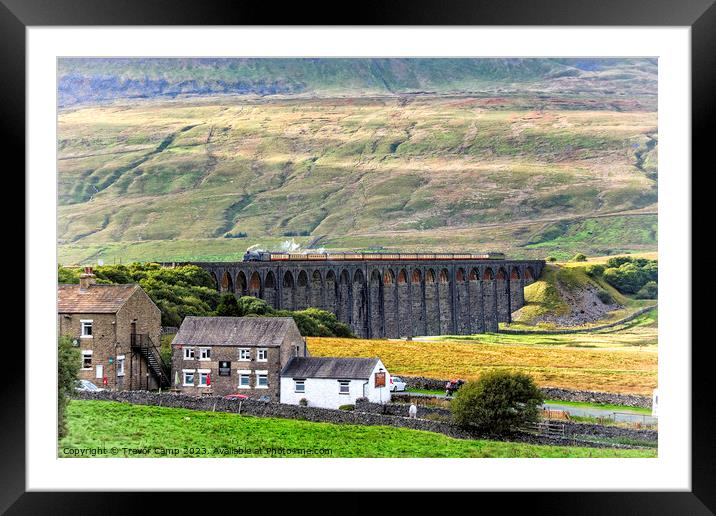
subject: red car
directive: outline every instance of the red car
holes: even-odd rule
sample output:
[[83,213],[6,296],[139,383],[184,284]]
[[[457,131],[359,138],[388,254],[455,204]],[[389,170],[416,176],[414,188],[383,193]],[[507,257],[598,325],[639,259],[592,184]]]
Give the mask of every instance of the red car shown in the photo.
[[234,393],[234,394],[225,395],[223,399],[227,399],[242,400],[249,399],[249,396],[242,394],[238,393]]

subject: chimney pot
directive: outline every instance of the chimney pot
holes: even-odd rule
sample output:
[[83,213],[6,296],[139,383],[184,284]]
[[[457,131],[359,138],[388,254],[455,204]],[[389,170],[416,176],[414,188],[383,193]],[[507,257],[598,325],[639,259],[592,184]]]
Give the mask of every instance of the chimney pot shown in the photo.
[[96,276],[93,274],[92,267],[85,267],[83,272],[80,276],[80,290],[85,290],[89,289],[90,285],[95,284],[96,282]]

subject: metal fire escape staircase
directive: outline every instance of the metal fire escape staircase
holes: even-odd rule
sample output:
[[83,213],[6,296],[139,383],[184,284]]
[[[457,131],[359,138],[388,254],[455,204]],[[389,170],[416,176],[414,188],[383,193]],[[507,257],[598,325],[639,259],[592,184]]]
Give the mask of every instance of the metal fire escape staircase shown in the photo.
[[159,349],[148,334],[131,334],[131,347],[132,351],[137,353],[144,358],[150,371],[156,377],[161,388],[167,388],[171,386],[170,367],[163,359]]

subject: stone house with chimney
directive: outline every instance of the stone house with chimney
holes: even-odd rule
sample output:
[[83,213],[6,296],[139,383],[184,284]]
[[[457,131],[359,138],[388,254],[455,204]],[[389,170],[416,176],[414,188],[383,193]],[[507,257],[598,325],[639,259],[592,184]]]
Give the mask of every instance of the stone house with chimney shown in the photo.
[[81,275],[79,284],[58,284],[58,334],[70,337],[75,345],[80,349],[82,363],[78,378],[89,380],[99,387],[114,390],[154,389],[169,386],[169,370],[163,366],[159,352],[161,325],[161,312],[144,290],[137,284],[98,284],[91,268],[87,267]]
[[177,390],[190,395],[223,395],[241,393],[253,398],[274,401],[280,401],[280,372],[293,357],[304,357],[308,355],[305,339],[301,335],[293,319],[289,317],[208,317],[186,316],[172,343],[172,383]]

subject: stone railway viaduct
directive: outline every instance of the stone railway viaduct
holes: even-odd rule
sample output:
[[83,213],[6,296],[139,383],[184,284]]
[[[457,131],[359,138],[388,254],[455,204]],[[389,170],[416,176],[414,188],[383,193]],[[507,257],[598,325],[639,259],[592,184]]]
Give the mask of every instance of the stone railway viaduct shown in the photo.
[[388,338],[448,334],[469,334],[498,331],[498,322],[511,322],[511,313],[524,305],[524,287],[540,276],[546,262],[538,260],[406,260],[326,261],[292,260],[291,261],[191,262],[212,274],[219,291],[258,297],[277,309],[298,310],[310,307],[321,308],[335,313],[340,320],[350,325],[356,335],[365,338]]

